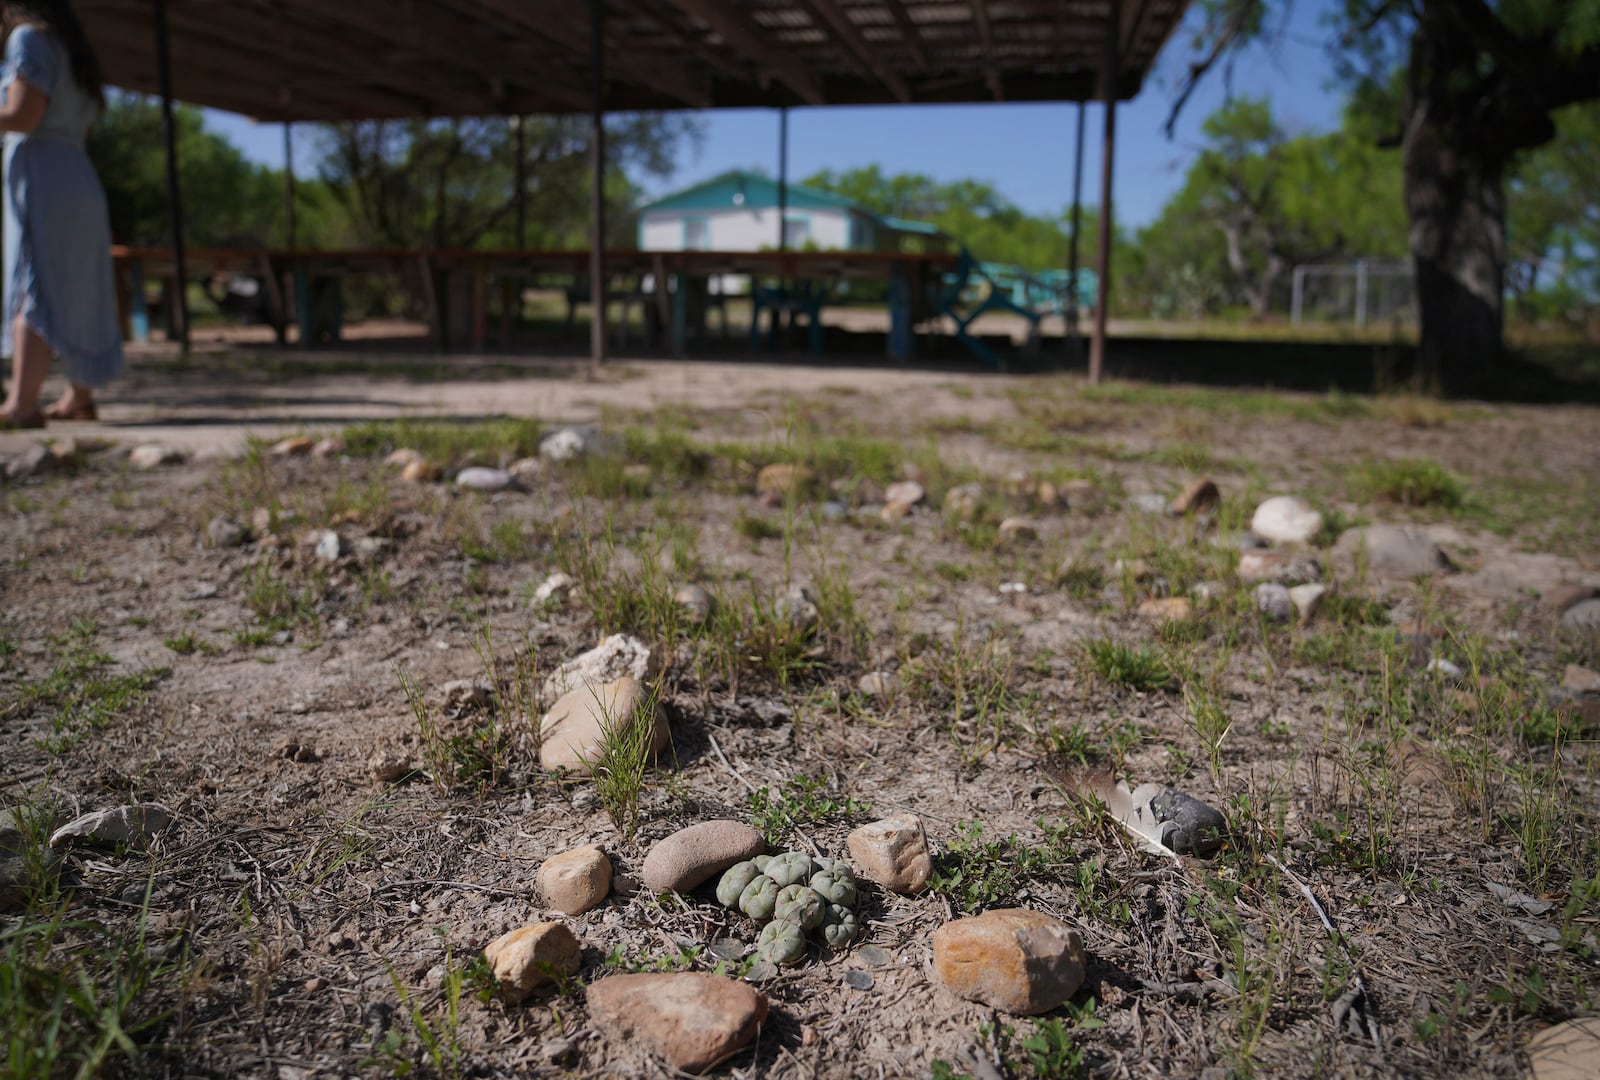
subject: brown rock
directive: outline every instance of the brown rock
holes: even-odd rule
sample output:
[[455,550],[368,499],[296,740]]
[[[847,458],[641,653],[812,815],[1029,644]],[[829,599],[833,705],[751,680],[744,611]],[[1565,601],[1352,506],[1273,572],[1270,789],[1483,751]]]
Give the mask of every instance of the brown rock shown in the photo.
[[880,512],[880,516],[883,521],[890,523],[897,522],[909,516],[912,510],[912,503],[904,501],[890,501],[884,505]]
[[[645,699],[640,683],[630,675],[601,685],[581,685],[560,697],[542,719],[540,726],[540,766],[548,772],[562,768],[587,775],[600,756],[610,732],[626,730],[626,726],[640,721],[639,710]],[[669,744],[670,736],[665,721],[653,708],[648,718],[652,726],[650,753],[653,758]]]
[[1189,620],[1193,615],[1193,606],[1188,599],[1181,597],[1148,598],[1141,602],[1137,610],[1139,616],[1153,620],[1180,622]]
[[1600,588],[1581,584],[1563,583],[1551,589],[1545,599],[1557,616],[1564,614],[1567,610],[1586,600],[1600,596]]
[[695,824],[679,830],[657,842],[647,854],[641,869],[643,885],[655,892],[673,891],[686,892],[728,869],[735,864],[765,852],[765,842],[762,834],[744,823],[732,820],[714,820]]
[[1394,747],[1393,756],[1406,785],[1421,788],[1435,787],[1444,783],[1449,775],[1448,762],[1435,750],[1429,746],[1407,737]]
[[885,500],[889,503],[904,503],[908,508],[923,501],[926,493],[922,484],[914,480],[902,480],[889,485],[884,494]]
[[1320,580],[1321,568],[1316,559],[1305,556],[1269,550],[1252,550],[1241,553],[1237,576],[1244,582],[1273,582],[1286,584]]
[[542,984],[554,982],[557,977],[575,974],[580,965],[581,945],[565,923],[545,922],[526,926],[503,935],[485,947],[484,953],[500,986],[502,995],[513,1001],[520,1001]]
[[1600,1060],[1600,1017],[1590,1016],[1568,1020],[1546,1029],[1530,1040],[1527,1049],[1532,1080],[1593,1080]]
[[1085,957],[1081,936],[1054,917],[1026,909],[997,909],[972,918],[947,923],[933,934],[934,969],[945,986],[960,996],[1013,1014],[1039,1015],[1067,1001],[1084,981]]
[[1172,515],[1181,516],[1214,508],[1220,500],[1220,494],[1216,484],[1208,478],[1203,478],[1194,481],[1170,503],[1169,508]]
[[378,783],[392,783],[400,780],[413,770],[408,756],[396,751],[379,749],[369,758],[367,763],[370,774]]
[[777,463],[766,466],[759,471],[756,481],[757,492],[764,495],[784,496],[792,491],[798,492],[811,485],[814,479],[814,473],[804,465],[788,463]]
[[978,484],[966,484],[952,489],[946,493],[942,505],[943,514],[960,521],[967,522],[975,520],[981,507],[983,492]]
[[280,440],[270,448],[271,455],[279,457],[298,456],[309,454],[315,445],[315,441],[307,437],[292,437]]
[[850,834],[847,843],[852,861],[863,874],[891,891],[906,894],[916,893],[924,887],[931,873],[931,863],[923,824],[916,815],[904,815],[884,819],[859,827]]
[[581,914],[599,905],[609,893],[613,871],[611,863],[598,845],[585,845],[545,859],[538,872],[539,887],[549,907],[569,915]]
[[403,481],[410,483],[426,483],[436,481],[440,475],[439,467],[421,459],[417,459],[410,462],[404,466],[401,475]]
[[1600,693],[1600,673],[1576,664],[1567,664],[1564,670],[1562,682],[1562,688],[1575,693]]
[[312,446],[311,451],[312,456],[321,459],[334,457],[344,452],[348,448],[345,440],[337,436],[329,436],[318,441]]
[[1075,511],[1092,512],[1102,507],[1104,503],[1104,495],[1092,481],[1085,479],[1075,479],[1066,481],[1059,486],[1058,497],[1067,507]]
[[998,528],[998,541],[1002,544],[1014,543],[1037,540],[1039,534],[1039,528],[1038,523],[1026,518],[1007,518],[1001,522]]
[[1042,509],[1052,509],[1062,504],[1063,500],[1060,491],[1054,483],[1046,480],[1040,482],[1035,493],[1036,502]]
[[420,452],[412,448],[398,448],[386,456],[383,463],[387,466],[397,468],[402,468],[416,462],[424,460]]
[[701,1073],[741,1050],[753,1040],[769,1009],[766,996],[747,984],[731,978],[702,973],[647,973],[614,975],[600,979],[587,988],[586,1000],[591,1020],[611,1037],[640,1042],[676,1068],[691,1073]]

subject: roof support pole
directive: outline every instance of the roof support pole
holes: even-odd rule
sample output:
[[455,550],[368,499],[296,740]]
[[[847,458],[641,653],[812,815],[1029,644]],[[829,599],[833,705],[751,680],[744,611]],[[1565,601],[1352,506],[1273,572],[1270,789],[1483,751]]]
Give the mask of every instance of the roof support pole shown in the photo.
[[788,148],[789,142],[788,107],[779,107],[779,159],[778,182],[778,236],[777,251],[782,252],[787,251],[786,234],[786,225],[788,198]]
[[522,116],[516,116],[511,119],[515,137],[515,178],[516,188],[514,196],[516,246],[518,250],[526,250],[527,245],[526,230],[526,173],[525,134]]
[[1069,357],[1075,362],[1082,357],[1082,344],[1078,326],[1079,304],[1079,245],[1081,226],[1081,196],[1083,173],[1083,157],[1086,117],[1086,102],[1080,100],[1077,104],[1077,120],[1075,141],[1073,190],[1070,231],[1068,298],[1064,312],[1066,323],[1065,327]]
[[285,248],[292,251],[296,248],[295,179],[293,156],[292,123],[286,120],[283,125],[284,164],[284,204]]
[[592,373],[597,374],[605,359],[606,341],[606,299],[604,253],[605,231],[605,182],[606,160],[604,121],[604,0],[589,0],[591,19],[591,119],[590,142],[591,188],[590,270],[591,328],[590,356]]
[[181,349],[187,353],[189,346],[189,321],[186,300],[187,281],[180,188],[176,150],[176,133],[173,106],[166,0],[155,0],[153,7],[156,54],[159,88],[162,100],[168,207],[170,221],[174,263],[174,290],[169,302],[173,305],[174,326]]
[[1101,87],[1105,110],[1100,185],[1100,198],[1096,268],[1098,280],[1088,377],[1091,384],[1099,383],[1103,377],[1109,297],[1113,210],[1112,187],[1118,76],[1118,35],[1121,24],[1120,0],[1108,0],[1104,65],[1101,72]]

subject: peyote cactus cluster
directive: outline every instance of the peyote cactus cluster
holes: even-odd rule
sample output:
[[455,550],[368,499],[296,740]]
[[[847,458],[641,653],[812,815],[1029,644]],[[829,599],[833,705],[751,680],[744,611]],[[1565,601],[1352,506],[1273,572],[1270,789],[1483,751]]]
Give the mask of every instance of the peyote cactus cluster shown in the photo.
[[842,861],[791,851],[738,863],[724,873],[715,891],[719,902],[765,924],[757,942],[757,954],[776,964],[793,964],[804,958],[807,934],[814,931],[828,948],[844,948],[859,935],[861,927],[854,910],[859,895],[854,874]]

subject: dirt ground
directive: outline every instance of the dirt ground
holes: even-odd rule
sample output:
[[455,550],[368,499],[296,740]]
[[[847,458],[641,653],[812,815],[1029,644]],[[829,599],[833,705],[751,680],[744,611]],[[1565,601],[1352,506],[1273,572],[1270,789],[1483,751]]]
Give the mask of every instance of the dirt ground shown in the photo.
[[[933,372],[625,362],[593,382],[561,362],[482,360],[374,363],[218,351],[182,365],[152,352],[107,396],[103,424],[54,427],[41,438],[78,442],[64,460],[0,487],[0,800],[35,826],[130,803],[160,802],[175,818],[148,846],[72,847],[19,910],[0,916],[1,1026],[61,1022],[58,1058],[8,1075],[43,1075],[95,1061],[113,1072],[158,1075],[671,1075],[660,1062],[588,1024],[582,986],[614,970],[748,970],[757,927],[710,898],[628,890],[651,843],[688,823],[727,816],[754,823],[775,841],[840,856],[851,828],[894,812],[921,815],[936,854],[933,886],[912,898],[869,889],[865,937],[760,982],[773,1010],[756,1043],[716,1069],[739,1077],[1518,1075],[1540,1030],[1597,1011],[1600,899],[1595,696],[1572,668],[1600,669],[1595,632],[1558,624],[1562,592],[1600,586],[1600,413],[1593,409],[1282,394]],[[537,686],[551,669],[617,631],[651,645],[673,744],[636,789],[539,772]],[[931,934],[949,919],[1007,905],[1045,910],[1083,932],[1089,975],[1070,1005],[1042,1021],[997,1014],[945,991],[931,971]],[[1270,621],[1237,575],[1241,537],[1257,504],[1274,494],[1303,495],[1326,519],[1311,548],[1329,592],[1310,620]],[[1083,775],[1105,769],[1194,794],[1230,819],[1221,852],[1173,859],[1149,853],[1077,789]],[[584,943],[579,975],[513,1006],[492,995],[479,951],[504,931],[554,916]],[[572,919],[543,910],[534,879],[544,858],[587,842],[604,847],[623,885],[601,907]],[[1416,524],[1454,566],[1419,578],[1392,577],[1333,546],[1343,529],[1376,522]],[[590,447],[577,461],[529,467],[521,489],[484,495],[451,484],[456,469],[536,457],[541,434],[582,424]],[[758,497],[757,470],[778,461],[804,463],[812,480],[783,499]],[[813,589],[821,623],[798,635],[772,614],[792,584]],[[1221,488],[1215,510],[1174,517],[1156,506],[1202,476]],[[406,483],[384,456],[409,446],[445,470],[437,483]],[[273,455],[270,439],[343,432],[334,456]],[[720,614],[696,626],[670,600],[685,581],[712,591]],[[911,476],[928,498],[899,521],[881,514],[886,485]],[[457,678],[489,683],[489,704],[449,709],[442,688]],[[1193,616],[1168,622],[1138,613],[1159,596],[1191,599]],[[184,460],[141,471],[125,451],[158,442]],[[368,763],[387,753],[413,765],[404,780],[379,783]],[[548,604],[532,594],[558,570],[577,586]],[[213,542],[217,518],[249,531],[238,547]],[[8,433],[0,455],[21,456],[41,434]],[[895,675],[887,695],[857,689],[874,670]],[[328,530],[341,538],[335,559],[315,551]]]

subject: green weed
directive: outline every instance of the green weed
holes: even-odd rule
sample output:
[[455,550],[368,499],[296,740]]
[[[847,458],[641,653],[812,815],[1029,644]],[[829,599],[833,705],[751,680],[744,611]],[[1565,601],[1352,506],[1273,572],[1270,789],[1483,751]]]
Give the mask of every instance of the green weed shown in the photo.
[[1368,462],[1357,471],[1355,478],[1357,489],[1370,501],[1389,502],[1408,507],[1440,507],[1446,509],[1458,509],[1463,505],[1464,491],[1460,481],[1442,466],[1429,459],[1395,459]]
[[1109,638],[1098,638],[1085,643],[1085,653],[1090,669],[1102,679],[1115,685],[1146,692],[1168,689],[1175,685],[1176,679],[1164,660],[1146,646],[1134,647],[1117,642]]

